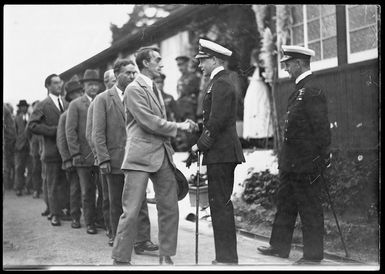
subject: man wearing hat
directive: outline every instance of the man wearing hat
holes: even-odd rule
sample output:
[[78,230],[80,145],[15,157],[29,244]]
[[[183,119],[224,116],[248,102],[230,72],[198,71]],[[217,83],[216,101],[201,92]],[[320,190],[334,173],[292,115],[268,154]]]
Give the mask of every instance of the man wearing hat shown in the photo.
[[[17,106],[18,110],[17,114],[15,118],[16,140],[15,147],[15,181],[16,195],[21,197],[23,188],[26,187],[27,191],[27,194],[30,194],[30,189],[32,189],[31,165],[31,161],[29,157],[29,144],[27,136],[27,128],[28,116],[27,112],[29,105],[25,100],[20,100]],[[26,179],[25,177],[25,170],[27,167],[28,164],[28,174]]]
[[295,88],[289,96],[282,147],[279,156],[280,183],[277,194],[277,208],[270,241],[270,246],[257,248],[262,254],[283,257],[285,258],[289,256],[293,232],[298,212],[301,218],[303,238],[303,256],[296,264],[310,264],[319,263],[323,258],[323,235],[324,227],[323,212],[320,198],[321,192],[320,171],[329,165],[329,148],[331,141],[330,125],[329,125],[325,93],[316,83],[310,69],[310,58],[314,55],[314,51],[300,46],[282,46],[283,57],[280,61],[284,68],[295,83]]
[[60,218],[62,214],[61,209],[62,202],[60,190],[66,182],[65,172],[61,168],[62,160],[56,144],[56,139],[57,127],[60,115],[67,109],[68,103],[60,97],[61,91],[61,80],[59,76],[55,74],[50,74],[45,81],[45,86],[49,93],[46,99],[38,103],[34,111],[32,112],[28,126],[32,133],[40,135],[43,135],[43,150],[42,155],[43,167],[46,178],[43,181],[43,188],[47,190],[48,201],[47,210],[42,213],[43,216],[50,214],[51,224],[54,226],[60,226]]
[[203,152],[203,165],[207,165],[209,202],[213,226],[216,257],[212,264],[238,264],[237,246],[235,225],[233,207],[231,200],[231,195],[233,190],[234,178],[234,172],[236,165],[245,161],[239,139],[236,130],[236,107],[237,105],[235,88],[230,80],[229,72],[224,69],[225,60],[229,58],[232,54],[230,50],[214,42],[204,39],[200,39],[199,42],[200,49],[198,54],[195,58],[199,60],[199,66],[205,75],[210,75],[210,81],[206,89],[206,93],[203,103],[203,131],[196,144],[191,148],[193,154],[199,151]]
[[[63,161],[62,165],[62,169],[66,171],[66,177],[69,184],[69,191],[70,213],[72,220],[71,228],[80,228],[81,206],[81,190],[78,176],[75,167],[73,166],[71,154],[70,154],[67,141],[65,127],[67,118],[68,110],[66,110],[60,117],[58,125],[57,134],[57,145]],[[65,96],[66,101],[69,103],[75,99],[83,95],[83,88],[78,81],[71,79],[65,86],[66,95]]]
[[102,81],[97,70],[86,69],[82,82],[84,86],[85,94],[71,102],[69,106],[65,128],[69,151],[78,174],[80,182],[82,199],[82,205],[84,217],[86,225],[86,232],[89,234],[97,234],[96,224],[97,220],[96,203],[96,189],[99,179],[99,172],[98,167],[94,165],[94,156],[86,138],[86,126],[88,109],[91,102],[99,92],[101,87]]
[[11,180],[11,163],[10,159],[14,159],[13,154],[13,150],[16,137],[15,125],[14,120],[12,116],[11,110],[8,108],[7,104],[3,103],[3,194],[5,189],[10,189],[13,184]]

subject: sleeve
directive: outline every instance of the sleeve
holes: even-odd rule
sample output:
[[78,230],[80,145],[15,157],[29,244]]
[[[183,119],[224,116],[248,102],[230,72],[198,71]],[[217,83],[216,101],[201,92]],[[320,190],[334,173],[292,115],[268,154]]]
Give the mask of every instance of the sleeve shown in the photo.
[[106,126],[107,122],[106,111],[106,102],[103,97],[97,96],[94,100],[93,106],[94,108],[92,120],[92,127],[91,138],[94,142],[94,146],[99,165],[103,163],[111,160],[107,146],[106,137]]
[[71,156],[74,157],[80,154],[80,145],[78,133],[78,115],[79,117],[78,109],[76,103],[78,101],[72,101],[69,106],[67,116],[65,127],[66,135],[68,146],[69,151]]
[[65,117],[67,117],[63,114],[62,114],[59,119],[57,131],[56,142],[57,140],[57,146],[60,154],[63,161],[64,162],[71,160],[71,156],[68,149],[68,146],[66,138],[65,129],[65,124],[66,120]]
[[93,120],[92,122],[93,117],[94,101],[90,104],[90,105],[87,112],[86,130],[85,135],[86,135],[86,139],[94,155],[96,156],[96,153],[94,143],[92,140],[92,130]]
[[124,98],[124,103],[128,109],[130,113],[141,128],[145,131],[151,134],[167,137],[176,137],[177,131],[177,126],[175,122],[170,122],[154,114],[149,106],[147,101],[147,97],[145,93],[142,89],[137,88],[133,86],[128,86],[125,93]]
[[330,124],[328,118],[327,101],[325,96],[322,90],[311,89],[305,92],[306,96],[305,103],[306,112],[309,118],[311,127],[316,144],[322,155],[327,154],[331,143],[331,139]]
[[5,147],[8,148],[8,146],[12,147],[16,137],[16,130],[14,120],[13,120],[10,112],[3,106],[3,138]]
[[46,119],[44,112],[44,107],[42,103],[38,103],[35,110],[32,112],[28,126],[32,133],[39,135],[49,136],[54,137],[56,136],[57,129],[57,125],[52,125],[50,126],[45,123],[45,119]]

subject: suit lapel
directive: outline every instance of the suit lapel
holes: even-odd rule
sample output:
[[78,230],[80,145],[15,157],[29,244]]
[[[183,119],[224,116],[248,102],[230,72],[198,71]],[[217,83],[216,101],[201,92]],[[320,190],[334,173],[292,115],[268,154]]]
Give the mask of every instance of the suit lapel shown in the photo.
[[139,76],[138,76],[136,80],[140,86],[144,88],[146,92],[150,94],[150,95],[157,105],[162,112],[163,114],[163,110],[162,106],[154,92],[153,93],[152,87],[149,87],[145,81]]
[[123,103],[120,98],[118,94],[118,91],[115,86],[109,90],[109,94],[112,98],[112,99],[117,106],[117,107],[122,115],[124,120],[125,120],[125,113]]
[[51,107],[54,111],[56,113],[60,116],[61,114],[60,110],[58,108],[55,104],[52,98],[50,97],[52,96],[48,96],[49,99],[48,102],[51,106]]
[[88,108],[90,104],[90,100],[88,99],[86,94],[84,94],[82,98],[82,101],[86,107],[87,108]]

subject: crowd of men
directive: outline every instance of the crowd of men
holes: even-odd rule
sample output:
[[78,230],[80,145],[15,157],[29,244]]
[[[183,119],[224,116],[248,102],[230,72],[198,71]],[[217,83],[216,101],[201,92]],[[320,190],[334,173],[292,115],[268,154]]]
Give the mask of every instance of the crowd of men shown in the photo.
[[[131,252],[159,251],[159,264],[174,264],[170,257],[176,254],[179,222],[178,203],[180,196],[177,179],[177,170],[172,155],[178,147],[178,136],[183,140],[190,153],[189,162],[195,161],[199,153],[203,154],[202,164],[207,166],[209,202],[215,242],[215,264],[238,264],[236,231],[231,196],[233,188],[235,167],[245,161],[240,141],[236,132],[237,94],[231,74],[225,67],[232,51],[212,41],[199,39],[200,51],[195,57],[204,76],[199,78],[197,73],[189,70],[190,57],[182,56],[175,59],[182,74],[177,87],[178,97],[176,101],[162,89],[166,77],[162,72],[162,58],[157,48],[143,48],[138,50],[135,61],[119,58],[110,70],[106,71],[102,80],[97,70],[87,69],[80,81],[75,76],[64,85],[66,95],[62,96],[62,79],[56,74],[48,75],[44,84],[49,94],[43,101],[32,103],[32,112],[28,115],[28,102],[20,100],[18,113],[14,120],[8,107],[3,106],[4,137],[3,148],[3,179],[10,181],[12,155],[11,148],[15,147],[14,187],[18,196],[33,189],[35,199],[43,192],[46,208],[41,215],[48,218],[53,226],[61,226],[61,220],[71,220],[72,229],[81,229],[80,219],[83,214],[87,234],[97,234],[99,229],[105,229],[109,244],[112,248],[112,257],[114,265],[131,265]],[[318,164],[324,165],[329,159],[330,132],[324,93],[313,84],[310,69],[310,58],[315,52],[301,47],[286,47],[281,61],[292,79],[296,81],[296,88],[289,99],[283,148],[279,162],[281,184],[278,193],[278,209],[269,246],[258,249],[262,254],[283,257],[289,256],[291,239],[296,217],[299,211],[304,227],[304,256],[302,261],[314,263],[323,259],[323,216],[319,197],[320,191]],[[146,191],[149,178],[153,184],[158,215],[158,245],[151,241]],[[305,145],[297,142],[306,139]]]

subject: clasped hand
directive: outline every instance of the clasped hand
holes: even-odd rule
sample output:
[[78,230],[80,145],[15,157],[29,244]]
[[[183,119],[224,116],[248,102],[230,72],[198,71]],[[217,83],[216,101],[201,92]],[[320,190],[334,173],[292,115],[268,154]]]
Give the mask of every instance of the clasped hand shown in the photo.
[[196,123],[190,119],[186,119],[184,122],[178,123],[177,124],[178,128],[182,130],[190,133],[194,132],[199,131],[199,127],[197,123]]

